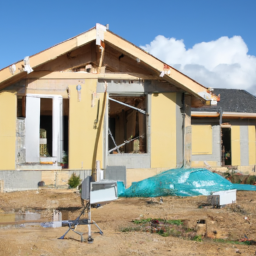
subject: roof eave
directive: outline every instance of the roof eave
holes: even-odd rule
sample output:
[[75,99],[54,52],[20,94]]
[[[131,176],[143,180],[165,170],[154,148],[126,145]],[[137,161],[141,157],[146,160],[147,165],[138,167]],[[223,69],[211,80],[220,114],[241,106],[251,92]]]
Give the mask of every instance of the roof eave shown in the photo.
[[[135,58],[139,58],[141,62],[147,65],[154,70],[160,75],[166,65],[170,68],[170,74],[165,74],[162,78],[167,81],[172,83],[176,86],[180,88],[194,96],[198,99],[204,104],[206,100],[197,93],[204,91],[207,91],[207,88],[198,83],[155,57],[146,52],[142,49],[136,46],[115,34],[107,30],[104,35],[106,41],[115,47],[129,55],[133,56]],[[45,50],[34,55],[30,56],[30,67],[35,68],[64,54],[68,52],[84,45],[96,39],[96,30],[97,29],[93,28],[88,31]],[[23,71],[23,60],[16,63],[16,72],[12,75],[9,69],[9,66],[1,70],[0,71],[0,89],[4,88],[11,81],[15,80],[15,77],[23,78],[27,75],[25,71]]]

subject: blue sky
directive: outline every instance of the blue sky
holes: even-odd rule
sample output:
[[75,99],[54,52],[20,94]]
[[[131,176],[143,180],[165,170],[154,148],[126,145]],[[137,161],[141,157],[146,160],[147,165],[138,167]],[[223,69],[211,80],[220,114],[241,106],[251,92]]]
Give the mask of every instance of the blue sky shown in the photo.
[[[36,1],[14,1],[0,1],[0,30],[1,34],[0,61],[0,69],[28,56],[43,50],[89,29],[97,23],[110,24],[110,30],[137,45],[146,47],[145,49],[161,58],[165,54],[149,45],[160,35],[167,39],[173,38],[179,42],[183,41],[185,51],[203,42],[217,41],[219,46],[230,44],[234,49],[243,48],[243,54],[256,56],[256,35],[255,31],[256,19],[256,0],[241,1],[231,0],[222,1],[218,0],[212,1],[208,0],[166,1],[99,1],[58,1],[54,0]],[[193,62],[187,61],[188,57],[180,64],[178,56],[173,64],[173,58],[165,59],[165,61],[186,73],[192,72],[194,77],[195,67],[187,66],[193,64],[212,72],[214,67],[207,66],[204,60],[200,63],[200,58],[194,58]],[[236,65],[230,60],[225,62],[220,59],[213,70],[219,69],[221,65]],[[228,40],[235,36],[240,36],[240,42]],[[180,58],[184,58],[191,52],[184,52]],[[217,40],[223,37],[228,37],[221,43]],[[255,85],[253,76],[249,86]],[[249,49],[248,53],[244,53],[246,47]],[[243,67],[251,65],[246,62]],[[232,54],[229,59],[235,59]],[[222,80],[217,83],[224,83]],[[154,47],[158,47],[157,42]],[[192,51],[194,56],[196,51]],[[188,71],[188,67],[193,70]]]

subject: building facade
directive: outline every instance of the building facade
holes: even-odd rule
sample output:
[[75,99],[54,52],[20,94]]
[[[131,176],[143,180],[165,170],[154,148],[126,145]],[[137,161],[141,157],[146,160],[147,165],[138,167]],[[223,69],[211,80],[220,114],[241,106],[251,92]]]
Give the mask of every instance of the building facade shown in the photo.
[[245,173],[250,173],[254,174],[256,161],[255,156],[255,136],[256,114],[256,98],[245,90],[229,89],[214,89],[214,93],[220,96],[215,105],[192,109],[192,166],[196,167],[200,167],[208,165],[212,167],[233,167]]
[[[191,107],[202,107],[206,101],[204,94],[208,91],[205,87],[108,30],[98,23],[95,28],[5,68],[0,71],[0,170],[12,172],[16,175],[18,169],[22,175],[34,172],[39,177],[34,180],[59,180],[61,184],[66,182],[71,172],[77,172],[82,175],[95,171],[95,162],[100,160],[100,168],[105,169],[109,166],[126,166],[128,183],[154,175],[161,171],[176,167],[191,166]],[[0,179],[7,180],[5,174],[0,171]]]

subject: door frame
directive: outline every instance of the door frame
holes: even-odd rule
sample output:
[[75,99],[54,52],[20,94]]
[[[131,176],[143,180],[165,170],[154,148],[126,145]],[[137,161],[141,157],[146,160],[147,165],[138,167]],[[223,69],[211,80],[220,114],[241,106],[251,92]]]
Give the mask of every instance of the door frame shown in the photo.
[[[34,101],[36,108],[31,109],[32,105],[29,107],[26,100],[26,113],[25,124],[26,133],[25,137],[26,151],[26,162],[40,162],[40,156],[39,147],[40,139],[39,141],[40,119],[40,106],[41,98],[49,98],[53,100],[52,111],[52,158],[58,162],[62,162],[63,146],[63,97],[60,95],[31,94],[27,94],[26,97],[38,98],[38,100]],[[35,136],[37,132],[33,129],[38,129],[38,136]],[[33,133],[33,137],[31,140],[31,130]]]

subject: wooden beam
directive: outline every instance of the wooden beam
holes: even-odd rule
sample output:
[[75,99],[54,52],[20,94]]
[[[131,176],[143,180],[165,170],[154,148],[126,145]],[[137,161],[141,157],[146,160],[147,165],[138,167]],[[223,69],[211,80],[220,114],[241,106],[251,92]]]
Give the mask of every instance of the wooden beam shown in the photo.
[[104,57],[105,49],[105,43],[103,42],[101,42],[101,47],[100,56],[98,69],[98,73],[101,73],[101,69]]
[[206,102],[207,101],[204,101],[198,98],[199,97],[191,96],[191,107],[194,108],[199,108],[204,106]]
[[34,69],[34,71],[49,71],[53,72],[62,71],[73,69],[81,66],[84,65],[84,66],[92,61],[91,50],[91,45],[96,43],[92,42],[87,44],[72,51],[70,51],[55,59],[46,63],[41,65]]
[[[164,63],[153,56],[147,53],[140,48],[134,45],[109,31],[104,34],[106,42],[110,43],[113,48],[117,49],[134,58],[139,58],[141,62],[149,66],[160,73],[164,70]],[[196,97],[204,101],[204,99],[197,93],[207,91],[207,88],[201,85],[185,75],[171,67],[170,68],[170,75],[164,75],[163,79],[173,83],[174,82],[182,88]]]
[[27,77],[27,73],[26,72],[22,72],[24,73],[21,73],[17,75],[11,79],[9,79],[2,83],[0,83],[0,90],[1,90],[9,86],[10,85],[15,83]]
[[[137,69],[140,70],[139,66],[143,66],[144,71],[148,68],[159,78],[159,76],[166,66],[171,70],[170,74],[164,75],[163,79],[189,93],[200,100],[202,105],[205,103],[205,100],[197,93],[207,91],[207,88],[198,83],[175,69],[167,65],[153,56],[144,51],[140,48],[134,45],[109,31],[104,32],[105,42],[108,43],[112,48],[135,60],[140,58],[140,63]],[[33,72],[27,76],[27,75],[23,70],[23,60],[16,63],[17,72],[12,76],[8,66],[0,71],[0,89],[5,87],[18,80],[25,77],[32,77],[38,79],[45,79],[47,76],[51,78],[86,78],[124,79],[128,80],[143,79],[156,79],[154,75],[150,76],[143,74],[136,75],[128,73],[119,75],[111,73],[110,77],[106,74],[97,74],[100,76],[96,78],[95,74],[79,74],[70,72],[69,74],[65,73],[60,73],[57,75],[55,71],[47,75],[44,75],[40,78]],[[94,28],[89,31],[68,40],[30,57],[30,66],[34,69],[45,63],[53,60],[62,55],[80,47],[96,39],[96,29]],[[104,63],[104,51],[102,51],[99,61],[99,69]]]
[[[36,54],[32,56],[30,56],[30,65],[33,69],[37,67],[42,64],[54,59],[70,51],[79,47],[96,39],[96,31],[97,30],[93,29],[83,34],[63,42],[48,49]],[[0,84],[3,82],[8,80],[8,79],[16,77],[18,75],[27,73],[23,71],[23,60],[20,61],[13,64],[17,65],[16,66],[16,71],[13,76],[9,70],[9,66],[1,70],[0,71]]]
[[125,73],[133,72],[142,74],[155,75],[159,77],[159,74],[155,74],[157,73],[151,68],[152,67],[146,66],[142,63],[138,63],[136,59],[124,54],[122,56],[122,52],[119,51],[110,46],[110,44],[106,43],[106,48],[105,52],[103,65],[108,67],[111,71],[118,72],[127,72]]
[[129,80],[152,80],[159,79],[159,77],[148,75],[133,73],[110,73],[100,74],[73,72],[49,72],[41,71],[39,72],[34,72],[30,73],[27,77],[31,79],[82,79],[108,79]]

